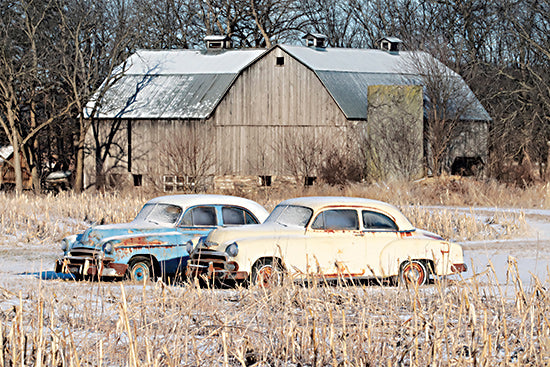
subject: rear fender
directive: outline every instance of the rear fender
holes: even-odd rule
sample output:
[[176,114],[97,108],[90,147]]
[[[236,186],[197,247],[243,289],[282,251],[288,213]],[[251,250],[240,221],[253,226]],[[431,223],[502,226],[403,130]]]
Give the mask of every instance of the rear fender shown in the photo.
[[[410,260],[421,260],[430,261],[433,265],[433,272],[438,275],[446,275],[452,273],[451,269],[452,259],[450,259],[450,249],[453,245],[446,241],[419,239],[409,239],[405,241],[399,240],[393,241],[386,245],[381,252],[379,261],[385,276],[395,276],[399,275],[400,266],[404,262]],[[462,261],[461,255],[459,260]]]

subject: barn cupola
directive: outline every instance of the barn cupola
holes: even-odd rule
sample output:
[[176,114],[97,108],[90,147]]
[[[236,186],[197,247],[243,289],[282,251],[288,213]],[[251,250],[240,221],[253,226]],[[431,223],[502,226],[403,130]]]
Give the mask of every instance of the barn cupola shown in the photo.
[[206,46],[208,50],[219,49],[227,49],[231,48],[231,42],[230,38],[226,35],[206,35],[208,36],[204,37],[204,41],[206,42]]
[[327,47],[327,38],[325,35],[316,33],[307,33],[302,39],[306,39],[306,44],[308,47],[325,48]]
[[379,48],[382,50],[387,51],[391,53],[398,53],[403,42],[402,40],[396,37],[385,37],[379,40]]

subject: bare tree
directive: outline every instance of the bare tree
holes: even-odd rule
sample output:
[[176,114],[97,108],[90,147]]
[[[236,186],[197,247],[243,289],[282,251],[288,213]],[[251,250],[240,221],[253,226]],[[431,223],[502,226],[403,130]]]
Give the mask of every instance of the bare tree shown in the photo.
[[[110,25],[106,18],[110,15],[105,2],[97,1],[91,7],[88,0],[67,0],[71,3],[59,4],[58,11],[60,27],[63,40],[57,46],[62,61],[58,69],[62,79],[67,86],[69,101],[75,106],[73,112],[78,122],[78,127],[76,143],[76,168],[74,186],[74,190],[78,192],[83,190],[84,158],[85,141],[94,117],[101,106],[101,101],[105,93],[122,75],[124,67],[118,68],[119,72],[113,72],[119,63],[130,40],[131,34],[130,29],[126,29],[123,34],[115,37],[115,30]],[[116,133],[119,128],[119,122],[113,122],[113,129]],[[88,108],[85,112],[85,106],[91,100],[96,102],[88,104]]]
[[357,44],[356,40],[360,35],[360,25],[356,20],[356,6],[357,2],[354,0],[338,1],[324,0],[300,0],[301,12],[304,18],[308,20],[308,25],[316,32],[326,35],[332,47],[351,47]]
[[69,103],[58,109],[53,88],[52,75],[47,67],[49,61],[52,57],[50,40],[54,38],[53,27],[51,23],[52,1],[29,0],[0,6],[0,44],[0,124],[14,149],[14,168],[17,193],[21,193],[23,189],[21,163],[21,153],[25,156],[26,160],[30,167],[34,190],[40,190],[38,134],[46,127],[68,112],[73,104]]
[[209,184],[209,180],[213,174],[215,162],[215,147],[207,136],[198,132],[192,125],[190,128],[183,128],[175,130],[171,134],[171,138],[161,143],[162,147],[160,157],[161,166],[160,169],[166,176],[172,176],[177,178],[183,184],[183,188],[187,190],[191,190],[196,192],[205,190]]
[[301,34],[309,23],[308,19],[304,18],[299,5],[299,0],[249,0],[249,5],[248,9],[258,32],[252,32],[252,37],[259,38],[254,35],[260,33],[263,40],[262,42],[256,42],[256,44],[270,48],[273,42],[277,43],[298,38],[298,34]]
[[311,128],[302,130],[298,132],[294,130],[285,134],[284,141],[279,143],[280,145],[277,150],[282,153],[285,164],[290,174],[296,178],[297,182],[302,182],[305,186],[309,177],[316,177],[323,161],[325,152],[325,148],[327,145],[327,137],[323,134],[315,130],[312,126]]
[[449,158],[452,146],[461,131],[461,121],[467,121],[476,98],[461,77],[441,62],[425,52],[412,52],[402,66],[411,74],[410,80],[411,84],[422,84],[424,92],[424,102],[425,120],[424,131],[426,166],[432,174],[439,175],[445,170],[449,170],[450,166]]

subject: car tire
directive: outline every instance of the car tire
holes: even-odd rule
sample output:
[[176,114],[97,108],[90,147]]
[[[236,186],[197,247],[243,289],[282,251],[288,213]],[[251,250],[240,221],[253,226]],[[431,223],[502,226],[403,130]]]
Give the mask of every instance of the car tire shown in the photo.
[[128,278],[132,281],[140,283],[151,281],[154,277],[154,273],[151,264],[151,260],[144,258],[137,258],[131,260],[129,264],[128,271]]
[[254,285],[265,288],[270,288],[275,286],[279,286],[283,284],[283,269],[278,260],[275,260],[270,258],[266,258],[259,261],[253,266],[251,279],[252,285]]
[[406,287],[413,286],[421,286],[426,284],[429,275],[426,266],[423,262],[416,260],[409,260],[411,261],[406,261],[400,265],[399,279],[398,281],[400,285],[404,285]]

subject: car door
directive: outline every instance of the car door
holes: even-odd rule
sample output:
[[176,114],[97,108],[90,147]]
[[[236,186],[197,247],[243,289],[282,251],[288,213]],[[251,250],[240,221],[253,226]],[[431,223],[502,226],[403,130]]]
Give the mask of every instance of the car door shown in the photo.
[[398,228],[395,222],[387,214],[372,210],[361,210],[361,216],[362,222],[363,240],[365,244],[365,263],[369,271],[368,276],[382,277],[387,276],[387,270],[383,265],[394,259],[381,259],[381,253],[385,246],[389,243],[400,238]]
[[356,209],[344,208],[332,208],[319,212],[309,226],[307,234],[307,254],[309,265],[309,272],[315,274],[321,274],[326,277],[347,276],[360,276],[361,269],[358,267],[359,263],[356,259],[364,257],[364,247],[362,243],[363,232],[360,230],[359,225],[358,213]]

